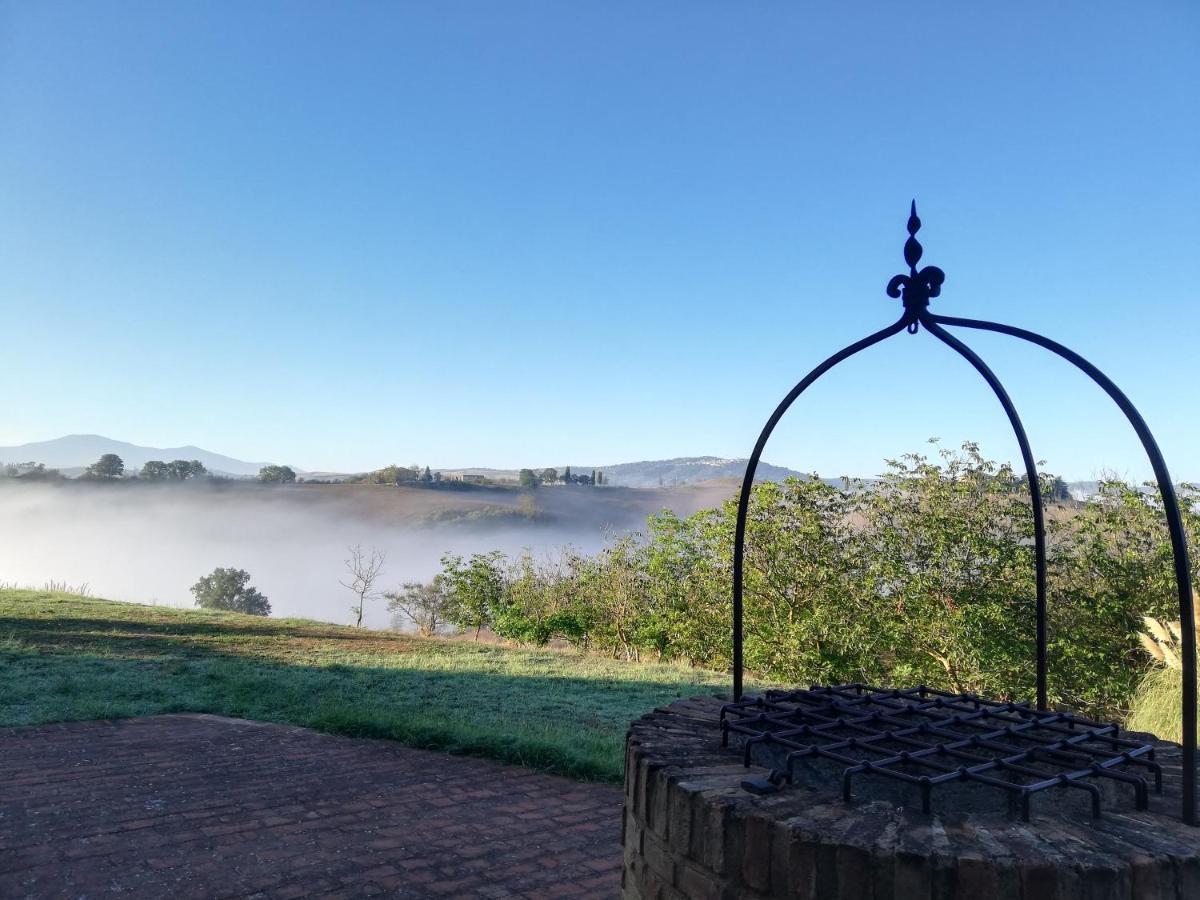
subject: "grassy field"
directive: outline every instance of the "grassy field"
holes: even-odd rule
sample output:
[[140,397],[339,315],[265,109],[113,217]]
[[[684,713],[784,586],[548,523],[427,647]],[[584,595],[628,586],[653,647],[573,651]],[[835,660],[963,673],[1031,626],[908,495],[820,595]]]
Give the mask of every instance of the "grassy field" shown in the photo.
[[630,664],[567,651],[518,650],[348,628],[303,620],[269,619],[229,613],[142,606],[37,590],[0,590],[0,727],[189,711],[297,724],[333,733],[394,739],[407,744],[489,757],[584,779],[617,780],[622,774],[624,733],[629,720],[676,697],[727,691],[726,676],[669,665]]

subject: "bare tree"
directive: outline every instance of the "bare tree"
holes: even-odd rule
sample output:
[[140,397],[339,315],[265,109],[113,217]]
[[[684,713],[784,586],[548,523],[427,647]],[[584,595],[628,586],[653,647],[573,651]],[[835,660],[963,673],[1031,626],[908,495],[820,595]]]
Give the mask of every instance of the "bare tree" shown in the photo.
[[355,627],[361,627],[364,610],[366,602],[376,599],[381,595],[374,588],[381,574],[386,558],[386,554],[372,547],[369,556],[364,552],[360,543],[348,548],[351,557],[344,561],[350,576],[349,581],[338,581],[356,596],[357,602],[350,609],[356,616]]

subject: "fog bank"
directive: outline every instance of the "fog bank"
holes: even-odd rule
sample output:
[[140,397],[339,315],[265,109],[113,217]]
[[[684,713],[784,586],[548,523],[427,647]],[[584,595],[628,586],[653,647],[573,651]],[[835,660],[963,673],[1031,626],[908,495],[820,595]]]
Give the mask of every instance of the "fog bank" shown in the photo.
[[[5,480],[0,483],[0,583],[40,586],[49,581],[88,586],[93,596],[143,603],[192,607],[191,584],[217,566],[244,568],[272,604],[272,616],[297,616],[350,624],[351,593],[337,583],[348,575],[344,566],[349,544],[381,549],[388,555],[380,587],[385,591],[436,574],[443,553],[467,554],[499,549],[511,554],[526,548],[539,555],[569,544],[590,552],[602,547],[606,534],[641,528],[648,514],[667,507],[684,514],[718,503],[733,491],[727,483],[658,490],[548,486],[532,493],[532,502],[513,491],[495,490],[451,491],[364,485],[303,485],[275,487],[244,483],[155,484],[70,482],[51,484]],[[391,620],[382,599],[367,608],[363,624],[383,628]]]

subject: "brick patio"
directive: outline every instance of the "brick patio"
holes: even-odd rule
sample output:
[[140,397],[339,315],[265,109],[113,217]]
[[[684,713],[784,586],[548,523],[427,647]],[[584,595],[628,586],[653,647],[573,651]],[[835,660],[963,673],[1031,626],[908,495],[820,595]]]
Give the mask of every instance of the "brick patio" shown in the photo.
[[584,784],[487,761],[405,748],[389,742],[341,738],[298,728],[201,715],[171,715],[107,722],[90,722],[0,730],[0,897],[294,898],[299,897],[614,897],[619,889],[621,793],[615,786]]

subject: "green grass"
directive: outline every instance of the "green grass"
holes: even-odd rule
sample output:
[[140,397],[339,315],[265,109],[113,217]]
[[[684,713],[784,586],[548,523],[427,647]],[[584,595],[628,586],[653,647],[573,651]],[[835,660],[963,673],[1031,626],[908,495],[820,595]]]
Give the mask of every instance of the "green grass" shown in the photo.
[[0,727],[190,711],[302,725],[332,733],[393,739],[411,745],[493,758],[583,779],[619,780],[622,773],[624,732],[630,720],[677,697],[726,692],[727,676],[670,665],[631,664],[568,651],[519,650],[349,628],[304,620],[268,619],[230,613],[125,604],[55,592],[0,589]]
[[1182,740],[1182,671],[1174,667],[1155,665],[1144,676],[1132,700],[1130,712],[1124,724],[1129,731],[1150,732],[1163,739],[1178,742]]

